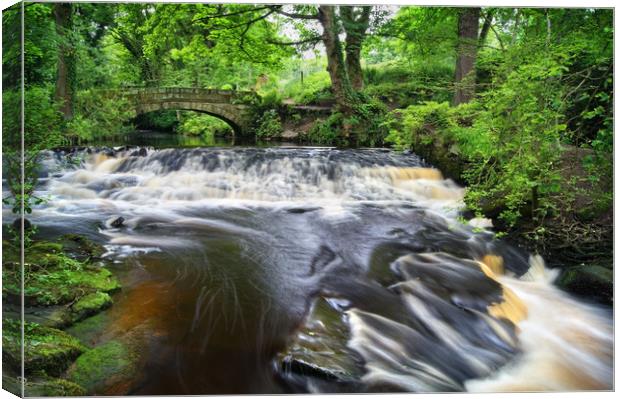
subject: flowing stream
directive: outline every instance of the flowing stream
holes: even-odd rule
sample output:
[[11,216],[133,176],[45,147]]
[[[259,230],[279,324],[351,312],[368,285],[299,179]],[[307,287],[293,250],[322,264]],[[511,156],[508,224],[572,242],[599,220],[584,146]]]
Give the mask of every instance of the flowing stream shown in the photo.
[[[128,391],[134,394],[174,394],[413,391],[418,392],[472,391],[606,390],[613,388],[613,334],[611,311],[570,297],[552,285],[555,271],[546,269],[543,260],[523,253],[459,218],[464,190],[413,155],[401,155],[384,149],[342,150],[319,148],[234,148],[148,149],[143,157],[133,148],[109,152],[84,149],[73,153],[73,164],[60,152],[45,153],[40,192],[51,200],[33,211],[32,220],[48,236],[69,232],[83,234],[105,245],[113,268],[123,277],[124,288],[108,313],[109,325],[102,339],[134,332],[142,367]],[[343,349],[323,348],[329,356],[348,357],[361,371],[344,383],[285,367],[292,343],[312,348],[313,338],[299,333],[320,299],[325,301],[342,324]],[[123,226],[114,228],[111,221],[123,217]]]

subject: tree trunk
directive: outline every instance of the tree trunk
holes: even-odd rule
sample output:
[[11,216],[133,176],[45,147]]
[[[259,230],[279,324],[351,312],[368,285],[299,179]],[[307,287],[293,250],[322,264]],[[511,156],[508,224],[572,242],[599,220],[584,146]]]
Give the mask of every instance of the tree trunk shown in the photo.
[[351,104],[353,96],[353,91],[351,85],[345,66],[341,43],[338,36],[339,30],[336,22],[335,11],[335,6],[321,5],[319,8],[319,20],[323,28],[322,40],[325,47],[328,64],[327,69],[329,73],[336,103],[341,112],[348,115],[352,112]]
[[458,23],[458,34],[459,38],[458,42],[455,79],[456,87],[454,98],[454,105],[468,102],[474,97],[475,91],[475,66],[477,51],[478,31],[480,12],[480,7],[462,9],[459,14]]
[[480,31],[479,39],[478,40],[478,44],[479,46],[483,46],[485,42],[488,35],[489,30],[490,30],[494,15],[493,14],[493,10],[488,10],[485,15],[483,25]]
[[61,103],[61,111],[65,119],[71,119],[73,116],[73,102],[75,75],[75,55],[71,37],[72,23],[72,3],[55,3],[53,10],[55,18],[56,27],[56,31],[59,37],[57,72],[55,92],[55,99]]
[[354,8],[351,6],[339,6],[340,14],[346,34],[345,43],[345,52],[346,56],[345,60],[347,72],[351,83],[352,88],[356,91],[360,91],[364,88],[363,74],[360,60],[362,43],[365,37],[369,25],[369,21],[371,6],[365,6],[361,7],[361,12],[357,19],[354,15]]

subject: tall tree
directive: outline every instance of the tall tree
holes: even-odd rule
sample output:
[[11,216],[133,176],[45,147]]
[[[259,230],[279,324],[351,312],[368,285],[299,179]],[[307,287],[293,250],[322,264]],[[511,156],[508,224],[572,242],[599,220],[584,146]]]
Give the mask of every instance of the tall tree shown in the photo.
[[156,83],[160,77],[159,71],[160,63],[148,56],[145,52],[145,46],[146,42],[145,37],[149,29],[148,22],[155,10],[154,4],[142,3],[128,3],[117,5],[118,9],[114,24],[109,31],[116,41],[124,47],[134,60],[139,69],[139,78],[143,84],[150,85]]
[[56,30],[59,38],[58,55],[57,71],[55,93],[55,98],[61,105],[61,111],[65,119],[71,119],[73,115],[73,105],[74,87],[76,75],[76,59],[72,36],[72,21],[73,5],[70,3],[55,3],[53,9],[56,25]]
[[474,97],[475,91],[475,65],[477,53],[478,39],[478,32],[480,13],[481,9],[478,7],[460,9],[458,19],[458,38],[455,78],[456,88],[453,101],[454,105],[468,102]]
[[495,9],[488,9],[485,14],[484,17],[484,21],[481,29],[480,32],[478,40],[478,44],[479,46],[483,46],[486,40],[489,31],[493,22],[494,13]]
[[354,7],[350,6],[340,6],[339,9],[344,30],[346,34],[345,41],[345,52],[346,56],[345,61],[348,75],[353,89],[359,91],[363,89],[364,84],[363,75],[360,58],[363,41],[365,37],[369,26],[371,6]]
[[340,32],[336,17],[336,7],[328,5],[320,5],[318,11],[319,21],[323,29],[322,40],[326,49],[327,63],[327,68],[329,73],[336,102],[341,111],[346,114],[351,112],[352,95],[353,89],[351,83],[345,64],[342,48],[342,44],[339,37]]

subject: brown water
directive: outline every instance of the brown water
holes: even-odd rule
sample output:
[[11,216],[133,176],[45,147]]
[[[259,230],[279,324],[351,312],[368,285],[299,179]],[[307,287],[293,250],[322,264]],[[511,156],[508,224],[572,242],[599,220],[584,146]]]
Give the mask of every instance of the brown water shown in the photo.
[[[612,383],[613,342],[610,310],[581,303],[552,286],[553,274],[541,261],[494,239],[490,232],[473,228],[457,219],[464,190],[412,155],[406,156],[383,150],[345,150],[306,148],[199,148],[149,150],[147,157],[131,156],[135,149],[110,152],[85,151],[72,155],[81,161],[79,166],[67,165],[59,153],[46,155],[41,191],[52,199],[31,216],[48,236],[68,231],[84,234],[106,245],[109,259],[125,284],[107,315],[107,325],[96,341],[123,338],[132,344],[141,365],[135,376],[104,393],[161,394],[188,394],[337,392],[343,389],[337,382],[323,381],[285,369],[276,356],[294,341],[316,297],[339,300],[331,302],[348,330],[348,346],[365,372],[346,387],[356,392],[397,391],[435,392],[456,391],[611,389]],[[125,217],[124,228],[110,228],[111,219]]]

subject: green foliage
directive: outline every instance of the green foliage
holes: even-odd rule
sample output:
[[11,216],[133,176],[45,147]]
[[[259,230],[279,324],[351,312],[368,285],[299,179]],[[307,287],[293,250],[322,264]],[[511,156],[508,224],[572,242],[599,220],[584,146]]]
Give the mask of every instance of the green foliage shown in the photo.
[[[477,101],[452,108],[446,103],[426,102],[395,111],[392,115],[387,141],[399,148],[444,148],[464,160],[466,165],[463,177],[468,184],[466,199],[469,206],[479,211],[500,212],[500,218],[510,227],[526,217],[541,225],[547,218],[568,212],[577,196],[585,196],[587,191],[601,201],[591,201],[591,206],[600,211],[610,204],[608,193],[600,180],[611,173],[612,126],[611,97],[611,29],[609,12],[604,10],[577,10],[503,9],[495,11],[495,34],[486,41],[490,45],[480,49],[477,63],[479,81]],[[567,144],[593,148],[593,154],[585,158],[585,169],[591,182],[600,182],[597,189],[577,175],[571,179],[563,174],[564,149]],[[410,15],[401,10],[393,24],[394,32],[409,32],[404,20],[411,20]],[[368,72],[368,82],[376,82],[384,72]],[[424,61],[430,66],[439,63],[440,58],[434,56]],[[408,48],[418,52],[424,50],[423,46]],[[439,76],[433,76],[430,81],[439,82]],[[443,50],[435,52],[438,57]]]
[[[55,77],[57,42],[57,37],[52,16],[52,4],[33,3],[25,7],[24,24],[24,62],[25,84],[29,86],[44,85],[52,81]],[[21,5],[19,4],[2,11],[3,25],[3,86],[5,90],[18,88],[21,80],[21,64],[20,60],[21,54]]]
[[176,132],[184,135],[193,136],[200,136],[212,140],[217,135],[228,135],[232,133],[232,128],[225,121],[209,115],[185,111],[181,113],[181,120],[176,129]]
[[[3,203],[11,207],[13,213],[20,215],[24,213],[29,214],[34,207],[45,202],[45,198],[34,194],[38,178],[39,168],[38,155],[41,150],[54,147],[62,143],[63,139],[61,131],[62,123],[62,117],[58,110],[58,106],[51,98],[51,88],[34,86],[26,89],[24,96],[24,132],[23,137],[25,152],[21,151],[22,132],[21,127],[21,95],[19,90],[3,90],[3,120],[2,133],[3,155],[2,159],[9,191],[9,195],[3,198]],[[25,241],[29,242],[29,234],[35,231],[26,232]],[[13,231],[15,239],[19,239],[19,231]]]
[[67,123],[65,135],[70,142],[80,144],[98,139],[111,137],[125,133],[134,129],[126,123],[135,116],[135,112],[127,100],[111,97],[105,92],[90,89],[78,92],[76,96],[75,115],[73,119]]
[[263,114],[257,121],[258,125],[256,132],[256,136],[260,138],[269,138],[278,137],[282,132],[282,126],[280,118],[276,110],[272,109]]
[[319,120],[308,133],[307,138],[306,138],[310,143],[318,145],[334,145],[345,146],[349,143],[344,142],[340,134],[344,117],[342,113],[333,113],[325,120]]
[[285,84],[283,89],[283,95],[287,98],[292,98],[296,103],[303,104],[321,104],[333,101],[333,95],[331,92],[331,84],[328,72],[322,68],[313,72],[304,74],[303,84],[299,76],[297,76],[293,79]]
[[[353,106],[352,113],[348,116],[341,112],[336,112],[329,116],[326,120],[317,122],[309,132],[306,138],[310,143],[321,145],[349,146],[353,144],[357,146],[377,146],[382,144],[387,133],[386,120],[387,110],[384,104],[374,99],[359,93],[357,93],[358,100]],[[348,132],[349,136],[343,136],[343,131]]]
[[[515,91],[512,86],[535,85],[532,75],[515,74],[512,80],[506,83],[506,87],[494,96],[487,96],[485,104],[470,103],[452,109],[447,103],[438,104],[432,102],[410,107],[401,112],[393,114],[397,121],[392,120],[392,128],[386,140],[401,148],[411,148],[415,150],[417,146],[434,144],[439,140],[445,147],[449,147],[467,161],[468,166],[463,176],[468,183],[466,201],[470,208],[480,211],[501,210],[500,217],[508,226],[513,226],[526,211],[541,219],[557,209],[560,190],[558,164],[560,153],[559,139],[564,127],[555,123],[558,113],[551,109],[540,109],[537,96],[542,94],[530,86],[531,91]],[[527,204],[533,209],[526,209]]]
[[[25,124],[24,129],[24,145],[27,151],[34,152],[53,147],[63,143],[62,130],[62,118],[57,104],[52,100],[52,86],[33,86],[25,90],[24,103]],[[21,92],[17,90],[3,90],[3,124],[2,129],[3,147],[16,150],[21,147],[21,128],[20,123],[21,101]]]
[[155,111],[138,115],[135,119],[134,123],[140,128],[161,131],[175,131],[179,123],[177,116],[177,112],[174,110],[158,110],[160,111]]
[[369,66],[364,72],[366,83],[364,94],[377,98],[386,103],[395,105],[400,108],[426,101],[434,101],[438,102],[449,101],[453,94],[450,87],[454,74],[454,66],[450,64],[437,63],[433,64],[419,63],[408,65],[401,63],[388,62]]
[[[93,268],[88,260],[80,261],[76,255],[69,256],[69,251],[76,251],[71,245],[67,246],[56,243],[36,242],[25,249],[25,262],[23,267],[25,294],[30,304],[37,305],[46,305],[66,304],[91,293],[115,291],[120,287],[117,281],[106,268]],[[3,296],[19,297],[21,292],[21,273],[19,259],[19,245],[11,245],[7,242],[3,247]],[[84,248],[79,252],[90,251]]]

